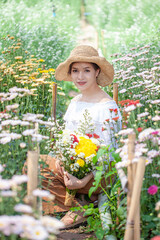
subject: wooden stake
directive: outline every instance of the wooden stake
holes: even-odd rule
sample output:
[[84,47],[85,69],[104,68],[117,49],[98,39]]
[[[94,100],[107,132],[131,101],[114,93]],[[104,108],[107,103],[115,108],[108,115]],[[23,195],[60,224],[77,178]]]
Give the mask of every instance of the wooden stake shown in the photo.
[[[141,157],[138,162],[137,167],[137,169],[135,177],[134,185],[132,195],[131,203],[129,213],[127,219],[126,231],[125,232],[124,240],[131,240],[136,239],[134,237],[134,229],[135,217],[137,213],[137,206],[139,205],[141,189],[142,187],[144,174],[145,170],[145,166],[146,160],[144,157]],[[140,240],[140,237],[139,238],[138,238],[135,240]],[[140,233],[139,232],[139,237],[140,235]]]
[[118,105],[118,83],[113,83],[113,99]]
[[55,122],[56,118],[56,105],[57,91],[57,84],[55,83],[53,83],[52,94],[52,114],[51,112],[52,117],[54,120]]
[[129,209],[131,200],[133,185],[133,180],[132,163],[132,159],[134,158],[135,144],[136,134],[134,133],[132,133],[128,135],[128,170],[127,168],[128,176],[128,186],[127,203],[127,210],[129,213]]
[[37,198],[33,196],[32,191],[33,193],[33,190],[37,189],[38,181],[38,163],[39,155],[38,151],[28,151],[27,162],[27,173],[28,177],[27,192],[27,199],[29,204],[35,209],[37,208]]

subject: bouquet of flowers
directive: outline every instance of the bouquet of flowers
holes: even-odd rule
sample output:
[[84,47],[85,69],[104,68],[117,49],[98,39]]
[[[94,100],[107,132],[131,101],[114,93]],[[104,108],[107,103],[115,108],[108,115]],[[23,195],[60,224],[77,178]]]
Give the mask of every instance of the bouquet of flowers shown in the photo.
[[[56,134],[57,139],[56,140],[54,148],[59,156],[63,167],[64,167],[64,170],[71,174],[79,179],[81,179],[85,176],[92,171],[96,170],[96,165],[93,160],[94,156],[96,156],[98,150],[100,146],[99,136],[96,134],[83,134],[80,132],[73,132],[67,129],[63,129],[65,130],[59,132],[59,134]],[[72,200],[73,200],[76,193],[76,190],[70,190],[66,187],[66,194],[65,205],[67,206],[71,206]]]

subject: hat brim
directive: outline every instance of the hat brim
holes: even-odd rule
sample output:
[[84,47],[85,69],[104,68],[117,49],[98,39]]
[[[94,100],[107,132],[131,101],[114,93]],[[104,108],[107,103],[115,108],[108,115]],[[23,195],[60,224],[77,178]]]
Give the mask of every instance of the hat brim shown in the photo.
[[55,76],[56,80],[61,81],[72,81],[71,74],[68,73],[70,65],[74,62],[86,62],[93,63],[97,64],[100,68],[101,69],[100,73],[97,78],[97,82],[100,86],[104,87],[112,83],[114,75],[114,69],[112,65],[103,57],[95,56],[91,57],[73,56],[74,57],[70,57],[65,61],[61,63],[60,63],[55,72]]

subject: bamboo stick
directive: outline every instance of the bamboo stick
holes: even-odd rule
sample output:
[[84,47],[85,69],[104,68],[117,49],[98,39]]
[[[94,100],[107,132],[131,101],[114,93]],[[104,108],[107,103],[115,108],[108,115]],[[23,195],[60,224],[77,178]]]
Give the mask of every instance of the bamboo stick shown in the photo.
[[37,198],[33,196],[32,192],[37,188],[38,182],[38,163],[39,155],[38,151],[28,151],[27,162],[27,173],[28,177],[27,192],[27,196],[28,202],[35,210],[37,207]]
[[55,122],[56,118],[56,105],[57,91],[57,84],[55,83],[53,83],[52,92],[52,114],[51,112],[52,117],[54,120]]
[[[140,200],[140,195],[143,182],[144,173],[145,171],[145,167],[146,159],[143,157],[141,157],[138,162],[137,167],[136,176],[135,174],[135,179],[132,196],[130,208],[127,220],[126,230],[125,233],[124,240],[133,240],[134,238],[134,229],[135,217],[137,213],[137,206]],[[136,239],[136,240],[140,240],[140,237]]]
[[113,83],[113,99],[118,105],[118,83]]
[[134,133],[132,133],[128,135],[128,166],[127,170],[128,174],[128,186],[127,203],[127,210],[129,213],[129,209],[131,200],[133,185],[133,180],[132,163],[132,159],[134,158],[135,144],[136,134]]

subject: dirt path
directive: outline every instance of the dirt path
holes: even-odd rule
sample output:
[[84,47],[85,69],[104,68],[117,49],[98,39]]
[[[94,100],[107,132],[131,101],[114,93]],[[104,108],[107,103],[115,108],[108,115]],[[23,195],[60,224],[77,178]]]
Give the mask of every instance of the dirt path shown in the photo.
[[85,19],[82,19],[80,23],[81,27],[80,35],[79,36],[78,40],[78,44],[85,44],[90,45],[96,48],[97,50],[98,48],[98,36],[96,31],[94,27],[86,22]]

